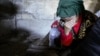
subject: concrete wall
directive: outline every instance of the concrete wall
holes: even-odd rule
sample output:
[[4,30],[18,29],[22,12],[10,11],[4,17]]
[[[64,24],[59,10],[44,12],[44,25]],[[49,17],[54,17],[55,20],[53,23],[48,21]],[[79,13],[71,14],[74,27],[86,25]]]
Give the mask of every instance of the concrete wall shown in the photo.
[[21,28],[26,29],[31,32],[31,34],[35,37],[41,37],[39,36],[44,37],[45,37],[48,32],[49,32],[51,23],[54,21],[56,10],[58,4],[58,0],[12,0],[14,3],[18,5],[20,9],[19,8],[19,13],[16,15],[14,19],[15,19],[16,28]]
[[53,19],[55,12],[56,14],[56,9],[58,4],[58,0],[49,0],[51,1],[47,0],[23,0],[20,2],[17,0],[18,1],[15,0],[14,2],[19,5],[21,9],[20,8],[21,12],[22,12],[22,11],[30,14],[33,15],[34,19]]
[[[51,23],[54,21],[56,11],[59,0],[10,0],[12,1],[19,6],[19,13],[15,16],[13,20],[3,20],[5,21],[4,24],[8,24],[7,23],[11,26],[5,25],[8,27],[14,26],[12,27],[14,28],[21,28],[29,30],[33,36],[38,37],[40,36],[36,36],[36,34],[42,36],[43,37],[49,32]],[[98,1],[96,0],[84,0],[84,4],[86,9],[89,10],[94,13],[95,12],[98,10],[94,9],[95,7],[100,7],[95,5],[100,3],[97,2],[99,1],[100,2],[99,0]],[[98,9],[100,8],[96,8]],[[10,25],[9,23],[10,21]]]
[[100,0],[84,0],[84,4],[87,11],[88,10],[94,13],[98,11],[99,9],[100,11],[100,6],[99,8],[100,4]]

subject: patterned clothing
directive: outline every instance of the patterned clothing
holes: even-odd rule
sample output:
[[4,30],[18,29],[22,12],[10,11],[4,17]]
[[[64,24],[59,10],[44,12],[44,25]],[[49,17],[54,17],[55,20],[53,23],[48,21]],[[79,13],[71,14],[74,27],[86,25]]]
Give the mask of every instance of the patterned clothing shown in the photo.
[[[59,27],[58,28],[61,33],[60,37],[58,38],[61,39],[57,42],[56,40],[56,43],[59,43],[60,41],[60,45],[63,46],[71,46],[75,47],[72,45],[76,45],[75,46],[80,42],[82,42],[80,41],[84,39],[84,38],[88,33],[91,29],[91,26],[95,23],[96,19],[96,16],[91,13],[92,12],[86,11],[85,12],[85,13],[80,19],[78,23],[74,26],[72,30],[69,34],[69,35],[66,36],[64,32],[63,26],[62,28],[61,26]],[[81,21],[81,19],[82,19],[82,20]],[[56,24],[56,23],[55,22],[55,24]]]
[[98,18],[98,19],[91,29],[91,30],[85,38],[83,42],[82,42],[77,46],[78,47],[74,49],[71,54],[67,55],[70,56],[100,56],[100,18]]

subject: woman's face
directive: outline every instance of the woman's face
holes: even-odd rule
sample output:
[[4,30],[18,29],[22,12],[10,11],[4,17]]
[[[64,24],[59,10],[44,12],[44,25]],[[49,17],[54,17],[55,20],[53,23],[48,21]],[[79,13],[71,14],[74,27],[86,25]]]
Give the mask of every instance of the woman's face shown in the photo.
[[75,15],[70,17],[65,18],[61,18],[65,21],[64,26],[65,27],[71,29],[76,23],[76,22],[78,18],[79,17]]

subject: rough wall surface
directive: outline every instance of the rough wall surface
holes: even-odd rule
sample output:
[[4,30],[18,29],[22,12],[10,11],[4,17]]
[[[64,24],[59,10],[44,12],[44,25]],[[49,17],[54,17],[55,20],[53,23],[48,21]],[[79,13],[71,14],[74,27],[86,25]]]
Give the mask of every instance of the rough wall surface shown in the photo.
[[[55,15],[59,0],[10,0],[12,1],[19,6],[19,12],[15,17],[13,20],[5,20],[6,21],[12,22],[13,21],[14,25],[13,23],[13,27],[18,28],[23,28],[27,29],[32,32],[36,32],[38,34],[43,35],[43,37],[49,32],[51,23],[54,21]],[[100,3],[100,1],[98,0],[84,0],[84,4],[86,9],[94,13],[95,12],[98,10],[99,10],[99,6],[97,6],[96,7],[97,3],[99,5]]]
[[100,4],[100,0],[84,0],[84,5],[86,9],[87,10],[88,10],[94,13],[98,11],[99,9],[100,11],[100,6],[99,8]]
[[17,14],[15,18],[16,20],[15,19],[16,27],[19,28],[23,28],[27,29],[32,32],[34,32],[38,34],[39,34],[44,37],[44,35],[45,37],[48,32],[49,32],[51,23],[54,21],[56,10],[58,4],[58,0],[12,0],[14,3],[18,5],[20,9],[19,8],[19,13]]

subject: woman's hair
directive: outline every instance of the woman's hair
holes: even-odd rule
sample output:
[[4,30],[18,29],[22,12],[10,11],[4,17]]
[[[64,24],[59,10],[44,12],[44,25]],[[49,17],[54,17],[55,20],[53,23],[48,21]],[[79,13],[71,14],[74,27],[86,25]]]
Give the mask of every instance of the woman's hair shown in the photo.
[[[95,21],[98,17],[94,14],[91,12],[87,10],[86,9],[82,15],[83,18],[86,19],[88,18],[91,19],[93,20],[91,21]],[[95,19],[95,20],[94,20],[94,19]]]
[[0,0],[0,19],[6,19],[10,17],[15,15],[17,12],[17,8],[18,10],[17,6],[10,1],[8,0]]

